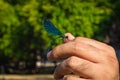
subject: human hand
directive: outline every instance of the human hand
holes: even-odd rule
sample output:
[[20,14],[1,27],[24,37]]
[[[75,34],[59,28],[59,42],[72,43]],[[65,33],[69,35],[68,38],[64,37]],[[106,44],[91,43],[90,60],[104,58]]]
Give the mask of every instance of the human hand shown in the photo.
[[[58,66],[55,70],[54,74],[54,78],[57,80],[119,80],[119,70],[118,61],[116,57],[116,55],[114,49],[110,46],[106,44],[99,42],[95,40],[90,39],[81,37],[75,37],[69,33],[66,33],[68,34],[64,34],[69,37],[68,38],[63,40],[65,43],[60,45],[56,47],[50,52],[49,52],[47,56],[49,60],[57,60],[64,59]],[[73,73],[80,76],[79,78],[77,77],[70,76],[68,77],[63,77],[66,75],[71,73]]]

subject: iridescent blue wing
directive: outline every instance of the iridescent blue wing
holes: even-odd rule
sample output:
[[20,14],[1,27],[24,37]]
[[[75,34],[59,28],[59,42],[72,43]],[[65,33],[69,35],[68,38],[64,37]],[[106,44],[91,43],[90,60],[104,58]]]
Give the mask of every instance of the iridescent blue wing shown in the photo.
[[53,35],[57,35],[63,37],[61,38],[65,38],[65,35],[60,32],[60,30],[58,30],[50,20],[46,19],[45,19],[43,23],[44,26],[47,32]]

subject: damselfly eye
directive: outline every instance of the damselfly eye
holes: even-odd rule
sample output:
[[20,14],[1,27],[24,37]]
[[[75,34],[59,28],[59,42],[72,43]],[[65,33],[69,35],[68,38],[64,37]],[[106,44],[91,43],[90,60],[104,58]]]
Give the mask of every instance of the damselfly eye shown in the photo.
[[68,38],[68,36],[65,36],[65,38]]

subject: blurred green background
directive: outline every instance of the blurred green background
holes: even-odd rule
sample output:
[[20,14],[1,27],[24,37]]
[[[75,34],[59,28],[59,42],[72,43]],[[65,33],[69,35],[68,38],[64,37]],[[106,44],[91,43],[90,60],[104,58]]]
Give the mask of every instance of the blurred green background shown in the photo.
[[[53,36],[48,34],[44,28],[43,25],[43,20],[46,18],[50,19],[56,26],[61,31],[64,33],[69,32],[73,34],[75,36],[79,36],[86,37],[98,40],[104,42],[113,46],[116,50],[117,52],[120,48],[120,32],[120,9],[119,4],[120,6],[120,0],[0,0],[0,62],[1,68],[0,72],[1,74],[5,73],[26,74],[45,73],[45,72],[40,70],[45,69],[46,73],[50,71],[44,68],[46,62],[47,65],[46,56],[46,49],[48,48],[50,41],[54,38]],[[56,41],[55,44],[60,44],[60,41]],[[53,67],[51,71],[50,73],[54,72],[53,71]],[[56,62],[53,62],[55,66],[56,66]],[[36,68],[38,64],[39,68]]]

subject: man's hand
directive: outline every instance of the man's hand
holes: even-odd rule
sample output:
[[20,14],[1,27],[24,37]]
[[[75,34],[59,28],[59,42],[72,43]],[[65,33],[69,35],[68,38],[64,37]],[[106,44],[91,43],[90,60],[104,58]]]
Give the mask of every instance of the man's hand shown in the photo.
[[[63,40],[64,42],[65,43],[56,47],[50,52],[49,52],[47,56],[49,60],[58,60],[62,59],[63,61],[58,66],[55,70],[54,74],[54,78],[58,80],[60,79],[61,80],[119,80],[119,68],[118,63],[114,49],[110,46],[106,44],[90,39],[81,37],[76,37],[76,38],[69,33],[68,33],[65,35],[69,37],[68,38]],[[67,77],[63,77],[66,75],[71,73],[73,73],[80,76],[80,78],[71,76]]]

